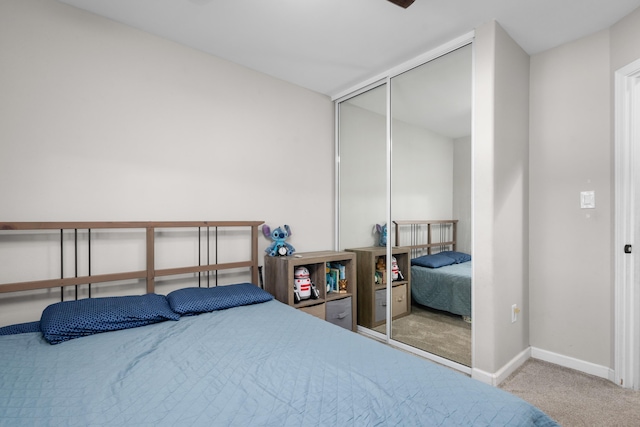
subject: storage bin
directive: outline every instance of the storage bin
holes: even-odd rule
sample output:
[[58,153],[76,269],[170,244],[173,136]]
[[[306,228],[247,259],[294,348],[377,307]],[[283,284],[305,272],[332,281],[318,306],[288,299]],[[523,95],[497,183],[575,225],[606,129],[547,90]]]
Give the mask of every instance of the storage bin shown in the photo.
[[375,322],[380,322],[386,319],[386,289],[380,289],[375,292]]
[[407,289],[406,285],[401,285],[392,288],[392,309],[393,317],[401,316],[407,313],[408,309],[407,293]]
[[350,330],[352,329],[353,322],[352,311],[352,298],[350,297],[339,299],[326,302],[326,320],[334,324]]
[[[392,312],[393,318],[404,315],[408,312],[407,286],[403,284],[392,288]],[[386,289],[382,289],[375,292],[375,322],[380,322],[386,320]]]

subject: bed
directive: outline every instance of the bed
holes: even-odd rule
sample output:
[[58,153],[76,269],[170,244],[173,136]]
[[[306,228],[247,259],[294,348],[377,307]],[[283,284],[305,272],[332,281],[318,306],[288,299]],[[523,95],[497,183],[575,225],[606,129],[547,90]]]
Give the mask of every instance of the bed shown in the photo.
[[[150,264],[145,279],[151,291],[140,295],[85,298],[57,302],[46,307],[39,321],[2,327],[0,338],[0,425],[57,425],[72,426],[105,425],[131,426],[200,425],[293,426],[384,425],[554,426],[558,425],[538,409],[515,396],[428,361],[403,352],[301,312],[278,301],[253,282],[179,288],[164,295],[155,293],[155,271],[167,274]],[[96,324],[121,326],[118,315],[146,317],[156,304],[161,318],[147,324],[102,332],[94,330]],[[97,306],[115,310],[105,317],[83,323],[90,333],[76,335],[84,315],[96,316],[96,312],[85,308]],[[47,281],[0,284],[1,292],[53,284]],[[206,263],[179,269],[225,269],[229,264]],[[246,266],[250,271],[257,266],[257,253],[254,249]],[[144,305],[144,315],[129,311]],[[149,299],[142,304],[136,298]]]
[[423,306],[460,315],[467,321],[471,321],[471,290],[472,262],[471,255],[457,251],[457,220],[421,220],[419,221],[394,221],[395,230],[396,246],[402,246],[411,248],[411,291],[413,301]]

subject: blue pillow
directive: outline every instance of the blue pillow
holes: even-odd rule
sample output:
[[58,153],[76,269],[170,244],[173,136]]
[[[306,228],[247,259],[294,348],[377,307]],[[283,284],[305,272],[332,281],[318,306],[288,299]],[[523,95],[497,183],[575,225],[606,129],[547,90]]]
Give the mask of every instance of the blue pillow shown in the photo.
[[26,333],[35,332],[40,332],[40,321],[35,321],[33,322],[23,323],[5,326],[6,327],[0,327],[0,335],[9,335]]
[[439,254],[425,255],[411,260],[411,264],[414,265],[430,268],[439,268],[445,266],[454,264],[456,261],[452,258],[448,256],[437,253]]
[[119,330],[137,327],[168,320],[178,320],[180,316],[172,311],[165,296],[156,294],[147,294],[139,296],[129,296],[94,298],[62,302],[50,305],[43,311],[40,322],[40,328],[45,339],[51,344],[55,344],[81,337],[108,331]]
[[471,255],[465,253],[454,251],[445,251],[438,253],[444,255],[445,255],[454,259],[457,264],[461,263],[471,261]]
[[274,299],[272,295],[256,286],[250,283],[244,283],[240,284],[228,285],[209,288],[200,288],[196,287],[180,289],[167,294],[167,298],[171,307],[175,312],[183,315],[196,314],[240,306],[265,302]]

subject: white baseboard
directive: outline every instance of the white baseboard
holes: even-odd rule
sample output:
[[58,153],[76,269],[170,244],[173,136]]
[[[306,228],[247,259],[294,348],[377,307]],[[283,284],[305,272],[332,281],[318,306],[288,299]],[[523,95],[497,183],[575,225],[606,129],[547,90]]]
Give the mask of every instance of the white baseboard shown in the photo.
[[[512,359],[495,373],[490,373],[477,368],[471,368],[470,372],[466,369],[461,369],[461,365],[451,366],[452,362],[430,355],[429,359],[461,371],[466,374],[470,373],[471,377],[482,382],[493,386],[497,386],[530,358],[534,358],[588,374],[603,378],[615,383],[615,372],[611,368],[534,347],[528,347]],[[358,332],[380,341],[385,342],[379,337],[384,337],[384,335],[359,327]],[[424,357],[425,352],[418,352]],[[416,353],[415,349],[412,349],[414,353]]]
[[614,370],[605,366],[600,365],[533,347],[529,347],[515,357],[495,373],[491,373],[475,368],[472,369],[472,378],[496,387],[530,358],[534,358],[588,374],[603,378],[613,382],[615,382]]
[[608,367],[596,364],[567,356],[562,355],[533,347],[531,347],[531,357],[537,359],[555,364],[564,367],[582,372],[588,374],[600,377],[615,382],[614,370]]
[[497,386],[516,370],[518,368],[524,364],[531,357],[531,347],[528,347],[512,359],[509,362],[496,372],[492,374],[482,370],[475,368],[472,369],[472,378],[493,386]]

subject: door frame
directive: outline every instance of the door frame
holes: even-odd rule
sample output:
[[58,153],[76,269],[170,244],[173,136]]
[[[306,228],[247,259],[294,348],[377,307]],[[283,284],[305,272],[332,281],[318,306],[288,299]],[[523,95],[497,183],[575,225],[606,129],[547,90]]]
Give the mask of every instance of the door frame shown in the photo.
[[614,76],[615,92],[614,110],[615,120],[614,128],[615,174],[615,219],[614,248],[615,324],[614,375],[616,384],[626,388],[640,389],[640,291],[635,284],[640,278],[640,243],[631,254],[624,253],[624,246],[628,244],[634,245],[639,240],[640,228],[635,226],[640,216],[640,197],[635,196],[640,187],[640,174],[636,173],[634,166],[640,159],[640,147],[634,147],[634,141],[640,142],[640,58],[616,71]]

